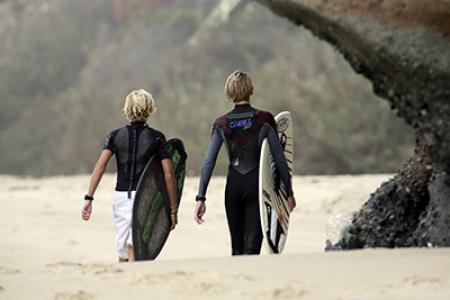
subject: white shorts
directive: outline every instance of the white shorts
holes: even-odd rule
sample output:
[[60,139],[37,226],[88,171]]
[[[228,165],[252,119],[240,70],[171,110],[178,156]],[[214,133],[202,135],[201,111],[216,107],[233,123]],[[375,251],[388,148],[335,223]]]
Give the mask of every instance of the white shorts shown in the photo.
[[115,239],[118,252],[120,257],[124,259],[128,259],[128,245],[133,245],[132,240],[132,233],[131,229],[132,223],[132,216],[133,204],[135,195],[135,191],[131,191],[131,199],[128,199],[128,192],[116,191],[115,193],[113,205],[113,217],[116,235]]

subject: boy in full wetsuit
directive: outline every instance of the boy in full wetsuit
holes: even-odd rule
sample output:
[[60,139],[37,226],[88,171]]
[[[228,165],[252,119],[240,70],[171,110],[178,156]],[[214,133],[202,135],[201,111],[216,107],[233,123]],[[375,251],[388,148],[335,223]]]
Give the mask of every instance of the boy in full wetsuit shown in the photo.
[[137,183],[149,158],[155,155],[160,159],[171,205],[171,212],[172,230],[177,225],[177,199],[175,183],[175,178],[173,174],[172,165],[169,155],[165,149],[165,138],[163,134],[147,125],[146,121],[156,109],[152,95],[143,89],[131,92],[126,98],[123,111],[130,124],[121,128],[113,130],[109,135],[103,150],[92,174],[88,192],[85,196],[82,208],[82,220],[89,221],[91,214],[93,197],[111,156],[116,154],[117,170],[117,180],[113,208],[113,212],[116,237],[116,245],[119,255],[119,262],[134,261],[131,230],[132,210]]
[[268,112],[257,110],[250,105],[250,97],[254,90],[250,76],[239,70],[232,73],[228,78],[225,85],[225,94],[235,105],[234,109],[225,115],[220,117],[214,122],[211,139],[202,169],[194,216],[198,224],[204,223],[203,216],[206,210],[205,200],[206,190],[215,165],[217,156],[222,144],[224,144],[230,161],[225,193],[225,203],[226,213],[232,244],[232,255],[253,254],[259,254],[262,242],[262,231],[260,223],[258,188],[259,164],[261,144],[264,138],[268,138],[269,144],[282,180],[288,191],[288,204],[291,212],[296,205],[292,189],[288,166],[276,131],[276,125],[272,114]]

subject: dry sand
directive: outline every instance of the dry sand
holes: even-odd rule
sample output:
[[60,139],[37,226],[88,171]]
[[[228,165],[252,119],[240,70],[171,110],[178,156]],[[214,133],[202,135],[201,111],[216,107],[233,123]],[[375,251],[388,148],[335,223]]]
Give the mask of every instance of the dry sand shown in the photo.
[[243,257],[231,258],[223,203],[224,177],[215,177],[211,182],[208,194],[206,222],[202,227],[194,223],[192,214],[198,178],[187,178],[179,218],[180,224],[170,237],[161,255],[156,261],[127,264],[116,263],[112,217],[112,200],[115,177],[106,174],[97,193],[91,222],[83,222],[80,217],[81,199],[88,185],[89,176],[56,177],[40,179],[0,176],[1,190],[0,231],[2,238],[0,246],[0,299],[231,299],[450,299],[450,249],[369,250],[332,253],[324,253],[325,225],[332,216],[357,210],[388,175],[295,177],[294,184],[299,207],[292,216],[288,241],[284,254],[275,256]]

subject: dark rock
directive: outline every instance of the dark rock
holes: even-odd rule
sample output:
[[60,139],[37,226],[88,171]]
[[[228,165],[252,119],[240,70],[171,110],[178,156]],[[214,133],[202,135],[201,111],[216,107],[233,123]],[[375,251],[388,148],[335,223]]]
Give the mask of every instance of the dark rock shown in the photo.
[[394,177],[379,188],[361,208],[339,242],[334,245],[327,244],[326,250],[339,250],[371,247],[450,246],[450,169],[450,2],[441,0],[427,1],[410,0],[370,1],[350,0],[318,1],[298,0],[258,0],[276,13],[310,29],[316,36],[334,45],[356,71],[372,81],[374,93],[390,102],[397,115],[414,128],[417,137],[415,154]]

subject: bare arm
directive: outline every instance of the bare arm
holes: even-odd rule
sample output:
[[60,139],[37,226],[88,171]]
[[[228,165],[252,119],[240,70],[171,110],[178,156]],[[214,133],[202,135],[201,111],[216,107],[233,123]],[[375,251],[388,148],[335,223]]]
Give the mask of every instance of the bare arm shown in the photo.
[[217,129],[214,129],[212,135],[211,139],[205,159],[202,167],[201,172],[199,187],[198,193],[196,199],[196,204],[194,212],[194,220],[199,224],[204,223],[203,217],[206,211],[205,198],[207,188],[215,166],[217,157],[223,142]]
[[113,154],[113,152],[107,149],[103,150],[95,166],[91,176],[91,179],[89,187],[88,195],[93,196],[97,188],[104,173],[108,163]]
[[[93,196],[95,192],[104,173],[108,163],[113,154],[113,152],[105,148],[102,152],[93,170],[91,177],[89,188],[87,195]],[[84,200],[82,211],[82,219],[86,221],[89,220],[91,214],[92,208],[92,202],[88,200]]]
[[176,181],[173,171],[171,159],[166,158],[161,161],[162,165],[163,172],[166,185],[170,203],[171,211],[172,226],[171,229],[174,229],[177,224],[177,220],[178,204],[177,200]]
[[268,133],[268,137],[269,145],[282,180],[287,188],[288,204],[291,213],[296,206],[296,201],[294,197],[293,192],[291,180],[289,172],[289,168],[286,161],[283,150],[279,142],[278,137],[274,129],[271,127]]
[[218,131],[218,129],[214,129],[212,135],[208,148],[206,156],[202,166],[200,179],[198,192],[197,196],[205,198],[206,194],[206,191],[211,177],[216,164],[217,157],[223,142]]

